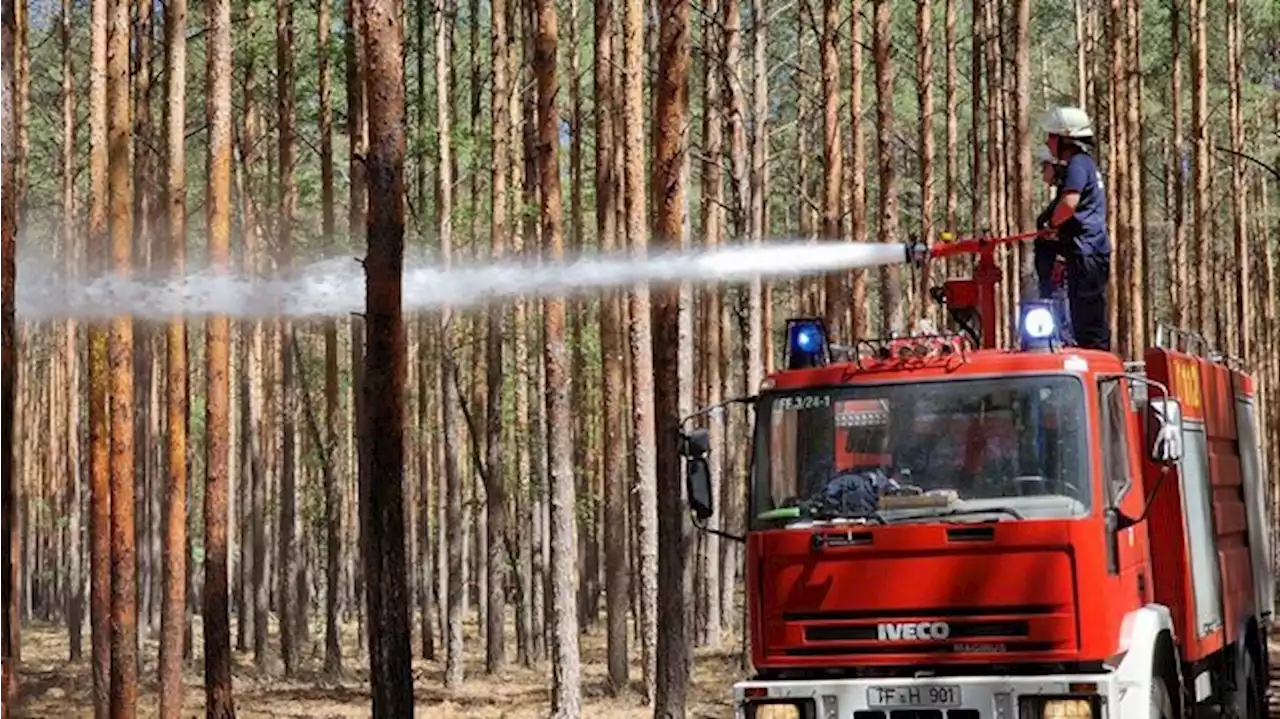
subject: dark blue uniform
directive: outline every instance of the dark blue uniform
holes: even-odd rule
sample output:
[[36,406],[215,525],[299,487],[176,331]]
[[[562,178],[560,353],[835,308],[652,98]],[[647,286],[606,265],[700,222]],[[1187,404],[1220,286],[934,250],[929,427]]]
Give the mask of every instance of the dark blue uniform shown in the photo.
[[[1066,260],[1068,295],[1072,327],[1077,346],[1105,350],[1110,350],[1110,334],[1107,304],[1107,290],[1110,272],[1111,245],[1106,225],[1106,203],[1105,190],[1095,162],[1089,154],[1080,151],[1069,160],[1063,172],[1058,194],[1079,192],[1079,202],[1071,218],[1058,228],[1059,241],[1053,249]],[[1043,252],[1037,252],[1037,266],[1045,262],[1039,257]],[[1041,275],[1043,292],[1046,273]],[[1051,255],[1047,265],[1052,266]]]

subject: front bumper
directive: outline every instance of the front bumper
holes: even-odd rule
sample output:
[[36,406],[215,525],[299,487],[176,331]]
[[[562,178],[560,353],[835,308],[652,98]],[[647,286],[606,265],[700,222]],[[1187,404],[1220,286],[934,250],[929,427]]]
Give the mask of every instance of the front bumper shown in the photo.
[[[1023,699],[1030,697],[1083,697],[1081,685],[1093,685],[1097,688],[1088,696],[1096,696],[1094,717],[1113,719],[1119,716],[1121,685],[1114,673],[1032,676],[958,676],[915,678],[855,679],[844,680],[746,681],[735,684],[733,690],[736,719],[756,719],[755,706],[790,699],[812,700],[812,719],[1042,719],[1043,714],[1032,711],[1020,713]],[[904,696],[915,704],[887,705],[887,701]],[[930,700],[938,700],[947,705],[929,704]]]

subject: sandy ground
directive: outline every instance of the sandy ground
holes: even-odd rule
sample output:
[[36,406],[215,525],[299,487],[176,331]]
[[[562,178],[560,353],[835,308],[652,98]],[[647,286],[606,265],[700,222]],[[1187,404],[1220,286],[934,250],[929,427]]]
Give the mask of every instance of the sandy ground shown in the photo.
[[[344,677],[338,682],[326,680],[320,674],[323,657],[322,632],[315,627],[302,672],[287,681],[273,650],[266,671],[254,667],[252,653],[233,653],[235,702],[238,718],[301,717],[312,719],[368,717],[369,713],[367,657],[356,654],[356,626],[344,627]],[[440,719],[451,717],[527,718],[546,717],[550,703],[550,664],[526,668],[512,666],[494,678],[483,676],[483,647],[469,632],[465,683],[457,693],[443,689],[443,663],[414,659],[416,717]],[[18,666],[18,697],[12,716],[66,719],[92,716],[92,682],[88,661],[68,662],[68,636],[63,626],[27,625],[21,630],[22,661]],[[634,685],[641,672],[634,656],[631,671],[633,690],[617,698],[607,696],[604,637],[601,629],[582,636],[583,678],[583,716],[616,719],[651,717],[653,710],[643,705]],[[691,719],[731,716],[730,687],[740,676],[735,644],[720,652],[698,651],[689,713]],[[156,670],[157,643],[154,638],[144,642],[144,663],[140,690],[139,717],[157,716],[158,705]],[[204,717],[203,663],[198,660],[184,671],[187,689],[183,717]],[[196,627],[196,653],[200,656],[200,627]],[[278,647],[274,626],[269,647]],[[90,652],[86,626],[85,655]]]

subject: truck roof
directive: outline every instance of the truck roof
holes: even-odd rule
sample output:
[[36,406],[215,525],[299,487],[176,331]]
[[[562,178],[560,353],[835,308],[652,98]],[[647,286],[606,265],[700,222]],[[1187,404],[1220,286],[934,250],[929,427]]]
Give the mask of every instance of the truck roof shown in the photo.
[[888,346],[890,357],[863,355],[855,359],[843,359],[818,367],[778,371],[766,378],[763,389],[786,390],[865,382],[879,382],[1018,374],[1035,374],[1060,372],[1085,373],[1117,373],[1125,371],[1125,365],[1117,355],[1108,352],[1067,347],[1052,351],[1021,351],[1005,349],[962,350],[957,343],[944,340],[920,340],[901,339]]

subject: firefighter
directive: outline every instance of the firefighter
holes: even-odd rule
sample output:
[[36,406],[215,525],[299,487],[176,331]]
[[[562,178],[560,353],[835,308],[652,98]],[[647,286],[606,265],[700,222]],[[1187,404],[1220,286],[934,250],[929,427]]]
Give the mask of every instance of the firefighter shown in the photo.
[[1072,328],[1078,347],[1110,350],[1110,335],[1107,302],[1112,247],[1106,225],[1106,200],[1102,177],[1090,152],[1094,142],[1094,134],[1088,114],[1079,107],[1055,107],[1048,112],[1042,124],[1049,153],[1063,164],[1062,181],[1047,226],[1057,231],[1060,251],[1066,262],[1066,279]]
[[[1053,299],[1064,341],[1073,342],[1067,303],[1068,299],[1065,279],[1066,267],[1059,239],[1036,238],[1034,245],[1034,263],[1038,281],[1040,299]],[[1036,158],[1041,168],[1043,182],[1052,188],[1054,196],[1036,219],[1036,230],[1047,229],[1061,191],[1065,165],[1050,153],[1047,147],[1042,146],[1037,149]]]
[[[1044,237],[1035,239],[1034,246],[1035,267],[1039,286],[1039,293],[1042,300],[1054,296],[1060,271],[1061,253],[1060,242],[1055,238]],[[1036,219],[1036,230],[1042,230],[1048,227],[1060,193],[1063,176],[1064,165],[1053,156],[1046,147],[1041,146],[1036,153],[1036,158],[1041,167],[1043,181],[1053,189],[1053,197]]]

